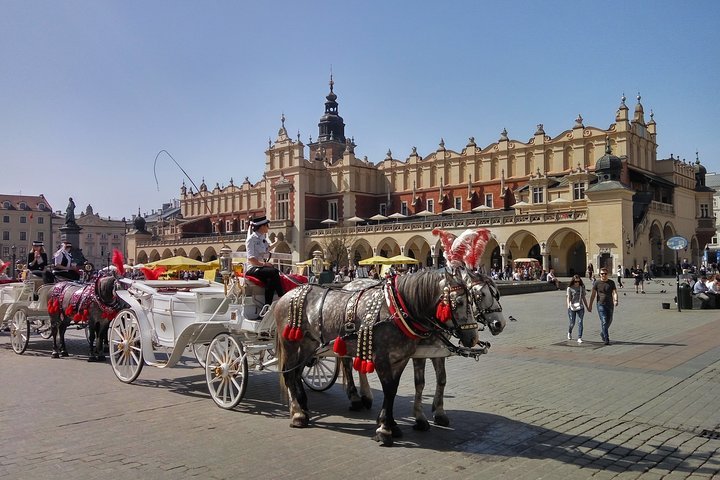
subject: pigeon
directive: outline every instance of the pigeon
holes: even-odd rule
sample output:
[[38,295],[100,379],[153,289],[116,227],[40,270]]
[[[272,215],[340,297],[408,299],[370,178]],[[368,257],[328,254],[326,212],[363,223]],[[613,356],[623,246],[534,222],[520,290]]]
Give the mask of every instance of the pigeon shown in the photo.
[[514,316],[509,315],[511,316],[508,316],[509,321],[516,321],[518,320],[513,317]]
[[626,296],[626,293],[623,293],[624,296]]
[[661,290],[660,293],[666,293],[666,290]]

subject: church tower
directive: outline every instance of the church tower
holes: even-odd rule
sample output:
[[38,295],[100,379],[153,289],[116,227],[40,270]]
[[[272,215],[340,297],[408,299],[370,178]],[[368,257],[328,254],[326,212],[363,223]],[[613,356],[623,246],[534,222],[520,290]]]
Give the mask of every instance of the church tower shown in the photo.
[[308,143],[310,154],[309,158],[311,161],[324,162],[328,164],[332,164],[341,159],[346,148],[345,127],[343,119],[338,112],[337,95],[333,92],[334,84],[332,73],[329,81],[330,91],[326,97],[325,108],[325,112],[318,123],[319,133],[317,141]]

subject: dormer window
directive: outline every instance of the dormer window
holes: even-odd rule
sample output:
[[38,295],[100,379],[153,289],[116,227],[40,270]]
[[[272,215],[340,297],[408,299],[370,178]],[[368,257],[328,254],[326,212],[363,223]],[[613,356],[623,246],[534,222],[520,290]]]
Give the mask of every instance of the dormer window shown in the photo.
[[11,207],[11,203],[8,201],[4,201],[3,204],[3,208],[8,209],[12,208]]
[[38,205],[38,209],[43,211],[46,210],[47,207],[46,206],[44,203],[39,203]]
[[23,210],[27,209],[27,204],[25,202],[21,202],[19,203],[19,207],[22,211]]

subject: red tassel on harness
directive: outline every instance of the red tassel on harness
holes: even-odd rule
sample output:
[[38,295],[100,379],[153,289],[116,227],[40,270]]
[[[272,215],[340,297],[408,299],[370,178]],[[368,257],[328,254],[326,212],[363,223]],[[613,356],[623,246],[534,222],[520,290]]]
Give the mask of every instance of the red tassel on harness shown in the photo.
[[303,337],[303,333],[300,327],[295,327],[292,329],[291,336],[291,340],[294,341],[300,341]]
[[367,372],[367,363],[369,363],[365,360],[362,360],[360,369],[360,373],[362,374],[366,374]]
[[292,327],[289,325],[291,324],[286,324],[283,330],[282,335],[286,340],[290,340],[291,341],[290,335],[292,330]]
[[436,311],[435,317],[440,321],[444,323],[450,319],[452,314],[451,309],[449,304],[443,301],[438,304]]
[[82,314],[78,313],[77,313],[73,316],[73,320],[76,322],[78,322],[82,320]]
[[372,360],[368,360],[367,363],[366,369],[366,373],[369,374],[373,373],[375,370],[374,362]]
[[360,371],[362,364],[362,359],[359,357],[355,357],[353,361],[353,367],[356,371]]
[[72,305],[69,305],[65,310],[65,314],[68,316],[72,315],[73,313],[73,309]]
[[334,342],[333,348],[333,352],[337,355],[341,357],[345,356],[347,353],[347,347],[346,343],[344,339],[338,335]]

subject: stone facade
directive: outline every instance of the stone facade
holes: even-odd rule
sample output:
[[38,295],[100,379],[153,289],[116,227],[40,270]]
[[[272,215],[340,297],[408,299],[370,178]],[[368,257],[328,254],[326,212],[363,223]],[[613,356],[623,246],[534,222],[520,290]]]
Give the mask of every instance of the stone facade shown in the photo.
[[[704,167],[673,158],[657,159],[657,126],[652,114],[647,123],[639,95],[632,117],[623,97],[608,129],[586,126],[579,114],[571,128],[551,137],[541,123],[527,142],[511,138],[504,129],[497,141],[482,147],[472,137],[462,149],[449,149],[441,139],[437,150],[422,155],[414,148],[403,161],[388,151],[386,158],[377,163],[356,156],[354,139],[346,138],[332,79],[316,141],[307,143],[288,137],[284,115],[275,141],[268,142],[263,178],[253,184],[247,177],[243,183],[209,189],[203,180],[197,193],[183,185],[180,196],[182,217],[196,228],[173,239],[138,242],[136,258],[146,262],[170,256],[175,252],[204,260],[213,260],[223,243],[242,251],[247,218],[263,214],[272,219],[271,237],[281,239],[280,251],[291,252],[298,262],[312,257],[313,250],[323,250],[328,258],[342,265],[377,254],[411,256],[430,266],[441,263],[441,244],[431,230],[438,226],[458,234],[467,228],[487,227],[494,234],[483,259],[486,268],[501,267],[520,257],[533,257],[562,274],[584,271],[589,263],[611,267],[648,263],[674,263],[674,253],[663,246],[669,237],[682,234],[691,244],[684,256],[699,264],[704,246],[714,234],[713,190],[704,185]],[[398,217],[384,220],[375,215]]]
[[0,194],[0,261],[11,261],[14,254],[17,264],[25,264],[33,240],[39,240],[45,242],[45,250],[49,252],[52,247],[52,229],[51,224],[52,208],[43,195],[36,196]]

